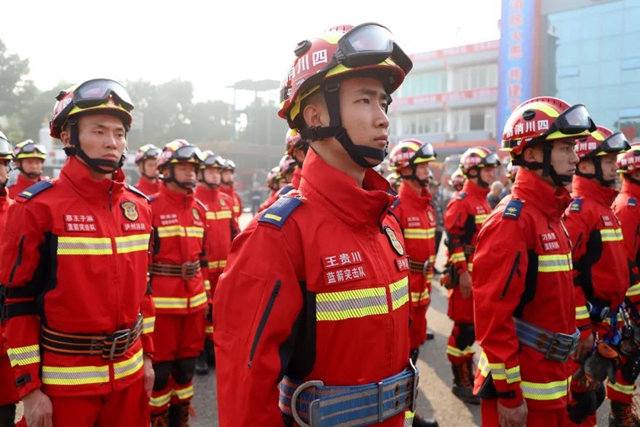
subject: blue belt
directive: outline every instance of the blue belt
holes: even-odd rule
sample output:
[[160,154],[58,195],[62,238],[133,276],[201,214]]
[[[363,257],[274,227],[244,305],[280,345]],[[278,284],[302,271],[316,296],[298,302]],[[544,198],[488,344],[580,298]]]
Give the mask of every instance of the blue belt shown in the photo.
[[302,383],[285,376],[279,385],[280,394],[279,405],[282,412],[293,417],[298,424],[303,427],[347,426],[354,427],[366,426],[381,422],[398,414],[407,411],[415,412],[418,382],[419,377],[417,368],[411,362],[411,366],[400,373],[379,382],[356,386],[324,386],[323,381],[309,381]]
[[572,335],[561,333],[553,333],[521,319],[514,318],[516,333],[520,343],[544,354],[547,359],[561,362],[565,362],[574,351],[579,340],[580,334],[578,330]]

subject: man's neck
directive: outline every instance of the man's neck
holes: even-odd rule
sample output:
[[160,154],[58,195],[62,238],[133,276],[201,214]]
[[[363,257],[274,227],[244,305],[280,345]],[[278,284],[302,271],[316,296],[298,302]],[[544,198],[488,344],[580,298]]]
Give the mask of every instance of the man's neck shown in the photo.
[[325,163],[343,172],[353,179],[354,179],[359,187],[363,186],[364,177],[367,169],[363,168],[358,165],[349,157],[347,153],[343,151],[342,153],[336,154],[336,152],[324,148],[329,144],[319,144],[315,150],[317,155],[322,158]]
[[422,193],[423,187],[417,183],[413,180],[409,179],[406,179],[404,182],[419,195],[423,194]]
[[33,178],[28,175],[24,173],[21,173],[22,177],[28,181],[32,181],[31,182],[37,183],[38,181],[39,176]]
[[150,183],[155,184],[157,180],[157,177],[153,178],[149,178],[144,175],[141,175],[141,178],[146,181]]
[[169,182],[167,185],[168,189],[172,191],[183,194],[187,194],[191,191],[178,185],[174,182]]

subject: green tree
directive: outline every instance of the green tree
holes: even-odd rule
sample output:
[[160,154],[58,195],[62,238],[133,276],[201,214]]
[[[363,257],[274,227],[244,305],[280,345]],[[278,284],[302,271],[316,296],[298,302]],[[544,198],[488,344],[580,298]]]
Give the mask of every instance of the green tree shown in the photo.
[[16,54],[8,54],[5,44],[0,39],[0,115],[5,116],[9,116],[15,112],[22,104],[21,94],[26,90],[23,78],[29,73],[29,64],[27,59],[22,59]]

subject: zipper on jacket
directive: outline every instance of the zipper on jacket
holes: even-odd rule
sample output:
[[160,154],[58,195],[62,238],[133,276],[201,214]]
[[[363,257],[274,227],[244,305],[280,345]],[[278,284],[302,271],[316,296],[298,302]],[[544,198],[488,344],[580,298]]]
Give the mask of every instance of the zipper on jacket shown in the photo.
[[111,186],[108,193],[108,202],[109,210],[111,213],[112,209],[112,201],[111,201],[113,189],[113,185],[111,185]]
[[275,284],[272,292],[266,306],[259,323],[254,338],[250,352],[249,359],[248,368],[251,369],[252,361],[254,355],[261,336],[264,330],[264,328],[269,317],[278,294],[281,287],[281,282],[279,279]]
[[21,264],[23,247],[25,236],[23,235],[20,240],[18,250],[18,254],[15,262],[13,266],[10,274],[9,281],[10,285],[13,281],[13,278],[18,266]]
[[504,299],[504,297],[505,297],[511,282],[518,266],[521,254],[519,250],[516,255],[516,257],[512,266],[508,277],[505,285],[501,294],[500,299]]

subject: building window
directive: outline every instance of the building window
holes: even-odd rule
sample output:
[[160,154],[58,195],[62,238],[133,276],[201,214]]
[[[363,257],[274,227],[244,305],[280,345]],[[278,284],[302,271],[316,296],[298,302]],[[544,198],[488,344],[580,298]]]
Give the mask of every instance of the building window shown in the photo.
[[434,113],[409,114],[402,117],[402,135],[413,135],[426,134],[439,133],[443,132],[444,115],[440,112]]
[[399,95],[401,97],[406,97],[430,94],[441,93],[446,91],[446,73],[443,71],[437,71],[435,72],[431,72],[412,74],[407,77],[400,88]]
[[468,132],[470,127],[470,110],[456,110],[458,111],[453,111],[451,117],[453,121],[453,132]]
[[495,132],[496,128],[495,112],[496,112],[494,107],[487,107],[484,111],[484,130],[488,132]]
[[497,64],[487,64],[458,68],[453,70],[453,91],[461,91],[493,87],[497,87]]
[[495,107],[482,107],[480,108],[465,109],[452,111],[451,117],[453,126],[452,127],[454,132],[486,131],[491,132],[495,131]]

